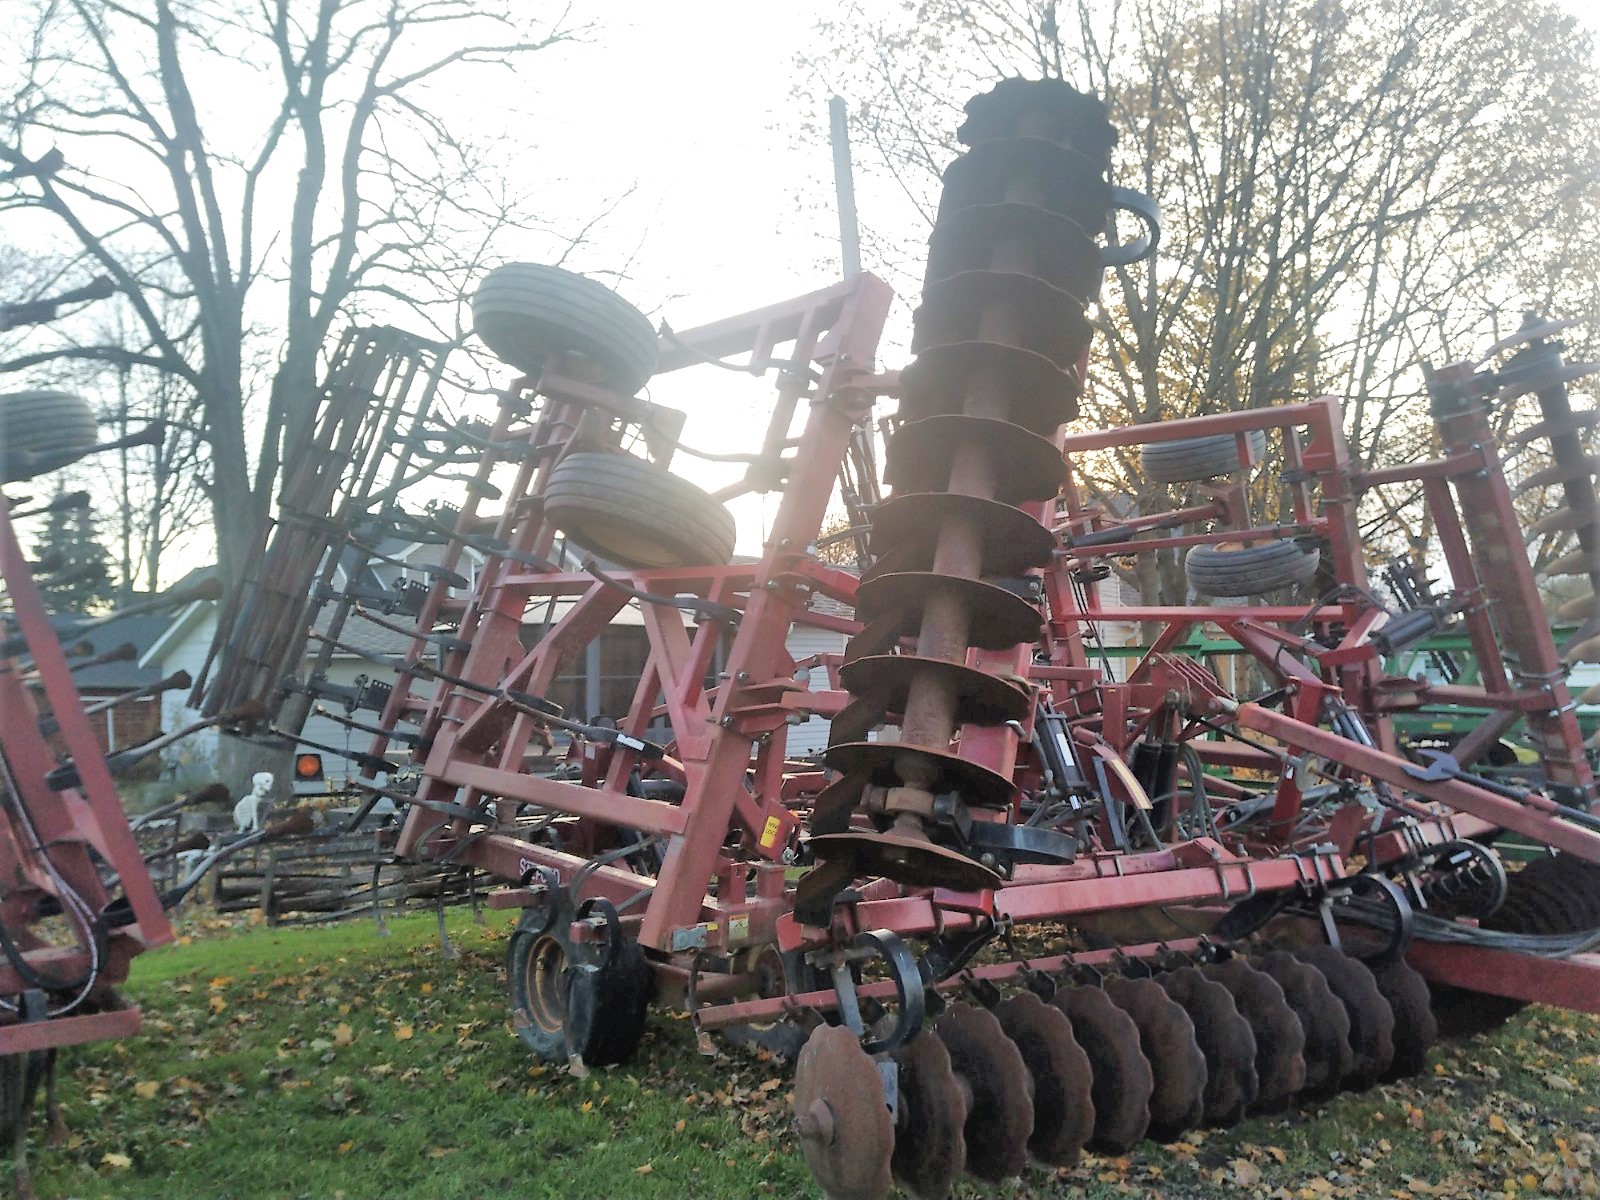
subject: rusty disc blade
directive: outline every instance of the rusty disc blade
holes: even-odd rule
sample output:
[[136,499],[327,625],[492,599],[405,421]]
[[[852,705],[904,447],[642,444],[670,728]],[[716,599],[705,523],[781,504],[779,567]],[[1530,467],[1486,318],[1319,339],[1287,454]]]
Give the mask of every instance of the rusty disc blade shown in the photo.
[[1559,557],[1544,567],[1542,573],[1546,576],[1583,575],[1592,575],[1600,573],[1600,558],[1580,548]]
[[1380,991],[1389,1004],[1395,1018],[1393,1060],[1384,1077],[1388,1081],[1417,1075],[1425,1070],[1428,1052],[1438,1038],[1438,1023],[1432,1010],[1430,990],[1423,976],[1402,959],[1390,962],[1368,964]]
[[829,747],[824,756],[826,765],[849,774],[869,774],[875,783],[889,787],[898,782],[895,763],[902,754],[915,753],[933,765],[937,771],[935,787],[939,790],[957,790],[968,803],[986,807],[1005,807],[1015,792],[1011,779],[948,750],[900,742],[851,742]]
[[1175,1140],[1184,1132],[1198,1126],[1204,1118],[1204,1095],[1208,1076],[1206,1061],[1196,1039],[1194,1025],[1186,1011],[1153,979],[1110,978],[1105,982],[1106,995],[1132,1018],[1139,1029],[1142,1049],[1151,1067],[1153,1078],[1148,1136],[1164,1143]]
[[1075,1039],[1070,1020],[1061,1009],[1046,1004],[1031,993],[1020,993],[1000,1003],[994,1011],[1006,1035],[1016,1044],[1033,1080],[1034,1125],[1027,1147],[1035,1159],[1054,1166],[1073,1166],[1093,1131],[1092,1072],[1088,1057]]
[[1075,987],[1058,990],[1050,1003],[1066,1012],[1077,1040],[1091,1064],[1094,1123],[1091,1146],[1110,1154],[1123,1154],[1144,1136],[1149,1124],[1153,1077],[1151,1066],[1143,1053],[1138,1027],[1130,1016],[1115,1005],[1101,988]]
[[1579,621],[1600,615],[1600,595],[1590,593],[1565,602],[1558,607],[1556,614],[1558,619]]
[[963,1131],[967,1115],[966,1093],[955,1074],[948,1051],[940,1039],[925,1031],[893,1053],[899,1069],[898,1085],[899,1108],[892,1171],[902,1188],[917,1200],[944,1200],[966,1164],[966,1144]]
[[930,346],[901,371],[902,396],[899,413],[906,420],[920,420],[948,414],[961,414],[973,383],[998,379],[1004,381],[1007,397],[1004,421],[1045,437],[1076,416],[1076,400],[1082,385],[1074,370],[1063,370],[1049,359],[1030,350],[994,342],[970,341]]
[[1098,295],[1104,270],[1100,247],[1070,218],[1032,204],[1004,203],[974,205],[944,213],[930,236],[926,282],[931,284],[967,271],[987,269],[995,262],[996,251],[1006,252],[1008,243],[1026,242],[1029,271],[1085,303]]
[[[946,523],[955,520],[969,522],[978,529],[983,554],[979,574],[987,576],[1009,576],[1049,563],[1058,542],[1054,534],[1026,512],[995,500],[941,491],[902,494],[881,504],[874,513],[871,546],[874,555],[910,545],[909,560],[919,565],[905,569],[926,570],[933,566],[936,543]],[[1000,475],[1010,468],[1002,466]]]
[[808,1167],[829,1200],[875,1200],[888,1194],[892,1184],[890,1169],[894,1132],[876,1063],[861,1047],[854,1033],[841,1026],[822,1025],[812,1032],[798,1057],[794,1086],[795,1129]]
[[1001,875],[966,855],[927,840],[890,832],[850,831],[812,837],[809,844],[816,856],[826,862],[847,862],[857,876],[879,876],[912,886],[944,888],[965,891],[994,888],[1001,883]]
[[971,1101],[965,1128],[968,1172],[991,1183],[1020,1174],[1026,1164],[1028,1142],[1033,1130],[1033,1110],[1028,1075],[1017,1045],[1007,1038],[993,1012],[965,1004],[953,1004],[939,1016],[932,1027],[949,1052],[954,1069],[970,1090]]
[[845,689],[860,697],[870,696],[887,712],[902,712],[912,682],[919,674],[932,674],[944,677],[957,698],[957,722],[992,725],[1026,718],[1033,708],[1030,694],[1015,683],[991,673],[959,663],[913,655],[878,655],[855,660],[840,669],[840,680]]
[[[1092,328],[1084,314],[1084,301],[1032,274],[1016,271],[975,270],[948,277],[924,288],[922,303],[913,313],[914,329],[911,350],[919,354],[929,347],[982,339],[985,317],[998,305],[1006,306],[1013,314],[1018,330],[1016,339],[1006,342],[1041,354],[1062,370],[1073,368],[1092,339]],[[975,415],[1005,416],[996,412]]]
[[1226,988],[1206,978],[1196,967],[1186,967],[1157,976],[1157,981],[1188,1013],[1194,1025],[1195,1035],[1207,1064],[1204,1113],[1207,1124],[1225,1126],[1238,1122],[1257,1095],[1258,1083],[1255,1067],[1256,1049],[1253,1033]]
[[998,82],[992,89],[971,99],[965,104],[966,119],[957,131],[957,138],[963,145],[1012,136],[1024,128],[1063,143],[1081,147],[1085,153],[1105,157],[1117,138],[1102,101],[1090,94],[1082,93],[1058,80],[1011,77]]
[[1351,1072],[1344,1080],[1344,1086],[1352,1090],[1367,1090],[1382,1078],[1393,1062],[1395,1014],[1381,993],[1370,969],[1362,962],[1331,946],[1322,945],[1296,949],[1296,956],[1313,966],[1323,974],[1335,996],[1343,1003],[1350,1018],[1350,1039],[1354,1060]]
[[1565,649],[1560,657],[1564,664],[1571,665],[1581,662],[1600,662],[1600,636],[1588,638]]
[[1346,1009],[1330,989],[1324,976],[1315,968],[1282,951],[1275,951],[1251,959],[1251,965],[1277,982],[1300,1023],[1305,1037],[1304,1050],[1306,1077],[1303,1094],[1315,1098],[1330,1096],[1338,1091],[1344,1077],[1353,1069],[1354,1057],[1349,1041],[1350,1021]]
[[980,141],[946,167],[936,224],[955,211],[977,205],[1000,203],[1013,198],[1015,185],[1032,185],[1033,194],[1027,202],[1070,218],[1086,232],[1102,229],[1111,203],[1110,185],[1098,175],[1104,170],[1088,155],[1042,137],[1017,137]]
[[954,413],[929,417],[904,424],[890,439],[886,453],[885,481],[898,492],[931,492],[945,486],[956,452],[966,445],[980,443],[989,448],[995,461],[1006,465],[997,477],[993,499],[1007,505],[1048,499],[1058,494],[1065,472],[1061,450],[1045,438],[1011,422]]
[[1562,319],[1525,325],[1489,347],[1475,366],[1481,366],[1500,354],[1533,341],[1550,337],[1582,323],[1579,319]]
[[1255,1038],[1258,1095],[1250,1111],[1257,1113],[1278,1113],[1288,1108],[1295,1096],[1305,1087],[1307,1072],[1305,1054],[1306,1037],[1303,1026],[1287,1000],[1283,989],[1272,977],[1253,968],[1242,959],[1236,958],[1203,968],[1207,977],[1227,988],[1239,1010],[1250,1025]]
[[955,592],[964,603],[970,619],[968,645],[993,651],[1036,640],[1042,621],[1039,610],[1022,597],[1006,589],[980,580],[927,572],[905,571],[877,576],[859,586],[857,594],[857,614],[864,622],[892,609],[903,613],[899,634],[913,637],[922,625],[922,611],[931,595]]
[[1569,532],[1594,525],[1597,519],[1596,514],[1589,512],[1580,513],[1566,507],[1562,507],[1549,512],[1528,526],[1525,532],[1525,540],[1530,541],[1549,533],[1558,532]]
[[1513,491],[1514,495],[1519,496],[1533,490],[1558,484],[1592,484],[1593,476],[1600,473],[1600,455],[1585,455],[1578,461],[1568,464],[1556,464],[1532,473],[1520,479]]
[[[1565,363],[1558,369],[1548,370],[1527,379],[1520,379],[1500,389],[1494,397],[1495,404],[1503,404],[1528,394],[1575,381],[1600,371],[1600,363],[1590,362]],[[1575,428],[1583,428],[1600,421],[1600,414],[1574,414],[1580,420],[1569,424],[1565,418],[1543,423],[1548,429],[1537,426],[1513,439],[1507,444],[1516,445],[1524,444],[1534,436],[1539,436],[1533,430],[1539,430],[1546,436],[1558,436]],[[1586,415],[1592,418],[1587,421],[1580,419]]]

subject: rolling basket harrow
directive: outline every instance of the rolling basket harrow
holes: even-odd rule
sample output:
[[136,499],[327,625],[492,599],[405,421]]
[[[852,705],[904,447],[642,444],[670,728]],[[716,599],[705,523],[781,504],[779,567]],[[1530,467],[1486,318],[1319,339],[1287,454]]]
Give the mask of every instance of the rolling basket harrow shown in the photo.
[[[1546,448],[1552,465],[1519,485],[1563,489],[1565,505],[1542,524],[1576,543],[1559,567],[1600,580],[1600,507],[1582,438],[1594,414],[1572,410],[1556,327],[1530,323],[1482,363],[1450,365],[1428,376],[1439,458],[1375,471],[1352,466],[1336,399],[1066,436],[1085,378],[1101,272],[1155,252],[1159,226],[1150,202],[1107,182],[1114,134],[1099,103],[1058,82],[1008,81],[970,102],[933,230],[910,364],[895,374],[873,364],[891,293],[870,274],[768,308],[661,337],[608,288],[553,268],[508,263],[485,278],[473,302],[477,335],[522,376],[501,393],[493,422],[452,421],[433,405],[437,350],[385,333],[341,350],[257,575],[223,625],[203,703],[246,735],[300,739],[313,700],[371,740],[352,758],[358,792],[406,806],[394,853],[404,860],[475,866],[503,882],[489,902],[522,911],[508,954],[513,1022],[532,1051],[581,1071],[632,1055],[653,1002],[686,1005],[698,1030],[795,1056],[795,1131],[811,1169],[829,1197],[945,1196],[963,1170],[992,1181],[1096,1147],[1114,1150],[1419,1070],[1436,1033],[1500,1021],[1530,1000],[1600,1011],[1600,819],[1560,655],[1552,643],[1491,418],[1531,394],[1541,413],[1508,449]],[[713,495],[689,482],[682,413],[634,397],[650,377],[729,361],[777,381],[773,418],[742,484]],[[1398,485],[1421,491],[1449,580],[1408,609],[1389,608],[1370,590],[1355,514],[1363,493]],[[637,612],[649,649],[626,713],[571,713],[548,698],[558,679],[627,607]],[[1179,508],[1146,516],[1110,513],[1086,499],[1084,463],[1113,446],[1141,446],[1147,475],[1184,489]],[[296,673],[311,627],[330,645],[365,626],[405,632],[409,648],[351,686]],[[1195,605],[1114,607],[1103,598],[1114,560],[1181,547]],[[1483,681],[1473,688],[1386,675],[1384,658],[1457,621],[1470,635]],[[1390,718],[1430,702],[1496,714],[1452,754],[1402,755]],[[428,580],[342,590],[328,564],[381,561],[386,536],[437,545]],[[1198,626],[1217,626],[1251,655],[1254,696],[1237,695],[1175,649]],[[1473,760],[1520,720],[1542,759],[1537,790],[1472,774]],[[859,575],[818,561],[815,544],[837,485],[870,552]],[[745,490],[782,492],[759,559],[737,562],[726,498]],[[1108,621],[1139,621],[1160,630],[1149,653],[1118,673],[1094,649]],[[1283,518],[1258,520],[1247,476],[1264,460],[1279,464]],[[785,640],[797,625],[846,635],[843,653],[797,662]],[[787,731],[812,715],[832,722],[821,762],[791,759]],[[867,431],[879,396],[899,401],[880,473]],[[1495,844],[1508,834],[1541,848],[1527,868],[1507,873]],[[1141,227],[1132,243],[1099,241],[1117,211]],[[438,500],[444,467],[462,483],[458,505]],[[1567,657],[1600,651],[1588,628]]]

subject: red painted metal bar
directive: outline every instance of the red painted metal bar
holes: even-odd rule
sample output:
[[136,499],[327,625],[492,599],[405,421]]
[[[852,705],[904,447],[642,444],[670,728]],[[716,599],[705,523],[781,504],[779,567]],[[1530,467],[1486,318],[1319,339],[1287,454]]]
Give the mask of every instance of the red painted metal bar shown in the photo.
[[[1104,967],[1125,960],[1147,959],[1166,954],[1186,954],[1200,948],[1198,939],[1184,939],[1123,947],[1112,950],[1090,950],[1067,955],[1056,955],[972,966],[951,977],[934,982],[931,987],[942,994],[961,991],[977,980],[999,983],[1013,981],[1020,975],[1031,972],[1051,973],[1075,967]],[[692,1014],[697,1025],[704,1029],[716,1029],[738,1024],[769,1021],[809,1011],[832,1012],[838,1008],[837,992],[829,990],[747,1000],[699,1008]],[[894,981],[881,981],[858,986],[855,994],[862,999],[893,1000],[897,995]],[[711,992],[703,983],[696,988],[704,995]],[[705,977],[707,985],[717,980],[717,976]]]
[[1414,940],[1405,959],[1433,983],[1453,985],[1475,991],[1561,1007],[1581,1012],[1600,1013],[1600,954],[1589,953],[1563,958],[1539,957],[1484,947],[1425,941]]
[[87,1013],[38,1022],[27,1022],[0,1027],[0,1056],[38,1051],[130,1036],[138,1032],[141,1024],[141,1010],[136,1006],[108,1011]]
[[1458,779],[1424,783],[1408,773],[1406,760],[1367,747],[1254,704],[1244,704],[1234,714],[1239,726],[1272,736],[1291,748],[1305,751],[1345,765],[1371,777],[1532,838],[1590,861],[1600,862],[1600,834],[1562,818],[1556,805],[1538,792],[1521,801],[1500,796]]

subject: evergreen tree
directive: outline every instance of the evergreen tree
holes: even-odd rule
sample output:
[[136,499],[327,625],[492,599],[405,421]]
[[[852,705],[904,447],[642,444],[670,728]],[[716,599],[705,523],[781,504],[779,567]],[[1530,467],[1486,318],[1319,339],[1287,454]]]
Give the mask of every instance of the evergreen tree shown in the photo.
[[83,613],[107,606],[116,593],[111,573],[109,552],[97,537],[94,514],[88,505],[57,508],[49,514],[44,532],[33,548],[40,565],[37,580],[47,607],[53,612]]

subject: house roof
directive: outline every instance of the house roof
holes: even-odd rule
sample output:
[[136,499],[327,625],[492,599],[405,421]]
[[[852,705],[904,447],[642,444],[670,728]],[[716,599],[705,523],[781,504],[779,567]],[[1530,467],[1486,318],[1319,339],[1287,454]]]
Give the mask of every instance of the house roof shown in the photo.
[[137,687],[157,681],[161,676],[158,670],[143,665],[144,656],[170,623],[170,615],[158,614],[120,618],[79,637],[70,632],[82,618],[73,614],[55,614],[50,620],[65,645],[87,640],[96,655],[108,652],[126,644],[134,645],[135,657],[126,660],[101,664],[74,672],[74,681],[79,690],[117,690]]

